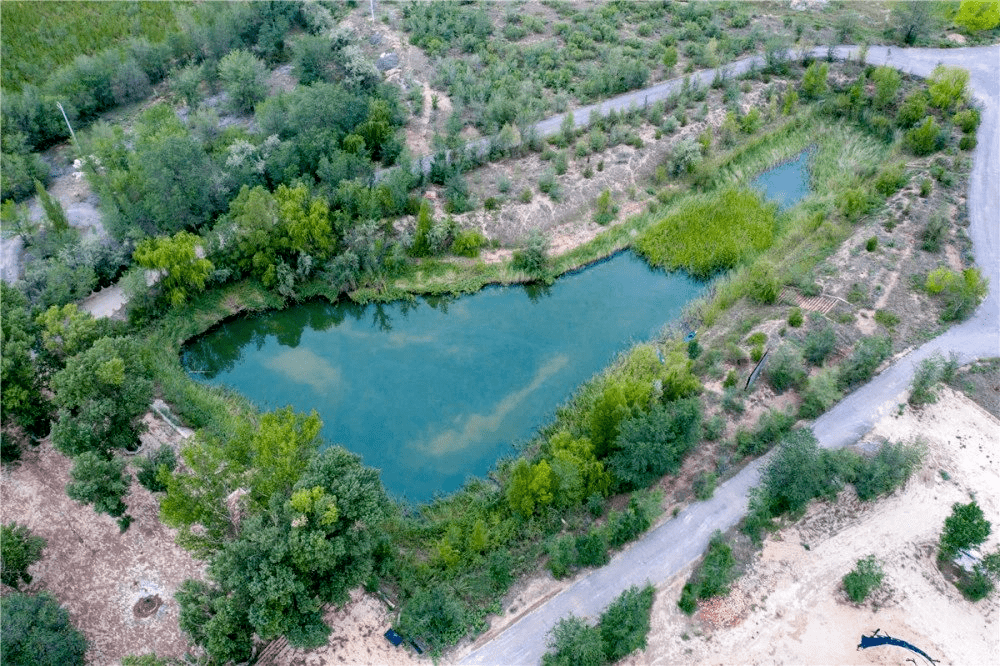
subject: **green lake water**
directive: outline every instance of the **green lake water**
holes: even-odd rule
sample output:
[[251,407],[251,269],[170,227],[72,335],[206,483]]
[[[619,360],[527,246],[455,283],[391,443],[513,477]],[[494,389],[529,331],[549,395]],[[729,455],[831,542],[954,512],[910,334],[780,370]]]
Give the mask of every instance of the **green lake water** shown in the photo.
[[383,484],[392,495],[420,502],[458,489],[469,475],[485,476],[499,457],[516,452],[512,445],[527,440],[581,384],[635,342],[647,340],[680,315],[683,307],[705,287],[685,276],[654,270],[632,253],[623,253],[557,280],[550,288],[493,287],[456,299],[430,299],[365,306],[311,302],[268,314],[228,321],[188,344],[182,354],[183,365],[198,379],[235,388],[265,410],[291,404],[299,411],[317,410],[324,422],[324,438],[361,454],[367,464],[381,469]]
[[[687,303],[701,294],[705,286],[679,273],[668,274],[652,268],[628,251],[558,279],[550,288],[492,287],[455,299],[429,299],[373,305],[306,303],[283,310],[226,322],[185,345],[181,362],[196,379],[235,388],[265,410],[290,405],[301,411],[317,410],[324,422],[324,439],[360,454],[366,464],[381,470],[383,484],[392,495],[419,503],[458,489],[469,476],[485,476],[500,457],[515,453],[517,444],[527,440],[579,386],[632,344],[652,338],[663,326],[676,321]],[[808,150],[793,159],[762,174],[751,184],[787,209],[808,192]]]

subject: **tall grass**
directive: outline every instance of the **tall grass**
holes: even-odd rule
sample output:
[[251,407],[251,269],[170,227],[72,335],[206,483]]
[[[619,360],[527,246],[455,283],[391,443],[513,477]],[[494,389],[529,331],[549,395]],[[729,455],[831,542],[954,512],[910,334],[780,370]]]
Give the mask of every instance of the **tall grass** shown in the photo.
[[637,241],[636,249],[652,263],[671,270],[682,269],[699,278],[704,279],[735,266],[769,247],[775,239],[777,205],[765,203],[760,194],[751,190],[728,187],[722,191],[697,195],[687,199],[679,209],[648,229]]

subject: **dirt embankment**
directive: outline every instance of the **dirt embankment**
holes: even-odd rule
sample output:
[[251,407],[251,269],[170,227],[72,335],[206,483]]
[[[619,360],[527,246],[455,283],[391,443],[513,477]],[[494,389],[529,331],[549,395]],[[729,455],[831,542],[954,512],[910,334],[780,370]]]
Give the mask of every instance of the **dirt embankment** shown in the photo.
[[[928,449],[923,468],[896,495],[871,503],[861,503],[850,489],[843,492],[836,503],[814,503],[803,519],[769,537],[749,572],[735,584],[731,595],[703,606],[692,620],[683,615],[676,605],[687,572],[658,586],[647,650],[623,662],[630,664],[901,664],[914,655],[898,647],[886,646],[857,651],[861,635],[877,630],[916,645],[943,664],[986,664],[1000,661],[1000,605],[996,596],[976,603],[967,601],[936,567],[936,544],[953,502],[968,502],[973,495],[995,527],[1000,525],[1000,421],[960,393],[944,389],[941,401],[920,411],[907,409],[880,422],[866,439],[926,442]],[[849,602],[841,589],[841,580],[862,556],[876,555],[885,570],[884,588],[859,607]],[[985,546],[994,551],[1000,538],[996,529]]]

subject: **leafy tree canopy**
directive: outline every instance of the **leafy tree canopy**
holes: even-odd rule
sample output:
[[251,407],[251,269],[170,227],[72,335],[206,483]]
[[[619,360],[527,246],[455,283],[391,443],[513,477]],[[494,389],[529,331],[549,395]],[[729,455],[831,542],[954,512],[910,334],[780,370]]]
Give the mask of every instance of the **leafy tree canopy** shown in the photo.
[[40,537],[34,536],[26,526],[13,522],[0,527],[0,580],[6,585],[16,588],[22,583],[30,583],[32,579],[31,575],[27,572],[28,567],[39,560],[47,541]]
[[135,250],[133,256],[136,262],[144,268],[162,272],[164,289],[171,304],[177,306],[183,304],[189,296],[203,290],[207,279],[214,268],[212,262],[199,256],[200,237],[185,231],[181,231],[171,237],[158,237],[144,240]]
[[70,622],[68,612],[49,594],[45,592],[37,595],[29,595],[18,593],[0,597],[0,633],[4,637],[0,644],[0,660],[7,666],[83,666],[87,644],[82,634],[74,628]]

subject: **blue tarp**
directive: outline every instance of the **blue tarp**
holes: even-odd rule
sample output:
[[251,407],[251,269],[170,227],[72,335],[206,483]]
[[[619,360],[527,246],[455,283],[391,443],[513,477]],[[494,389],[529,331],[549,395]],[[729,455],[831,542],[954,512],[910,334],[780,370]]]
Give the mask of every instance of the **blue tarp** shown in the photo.
[[398,646],[402,643],[403,639],[395,630],[391,628],[386,631],[384,635],[388,641],[394,645],[394,646]]
[[922,656],[932,664],[937,662],[920,649],[907,642],[885,635],[879,635],[880,630],[876,630],[872,636],[866,636],[862,635],[861,642],[857,647],[863,649],[887,644],[902,647],[910,650]]

